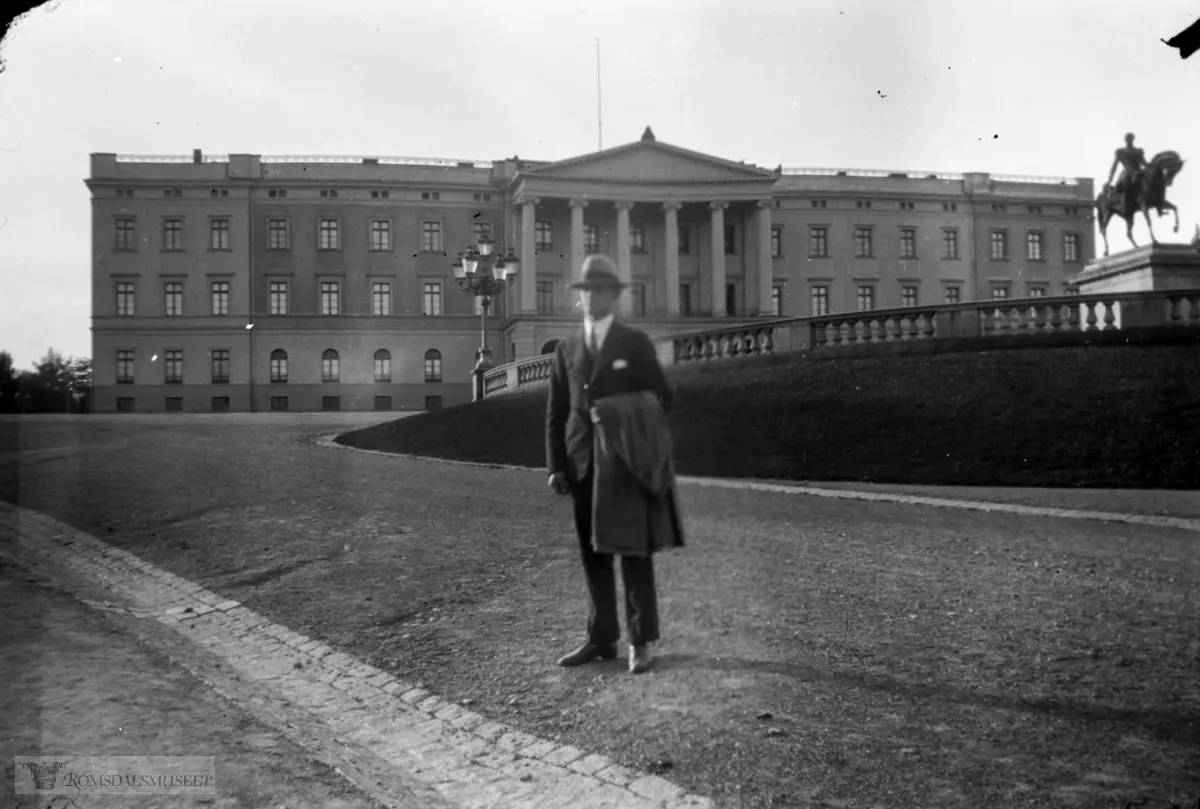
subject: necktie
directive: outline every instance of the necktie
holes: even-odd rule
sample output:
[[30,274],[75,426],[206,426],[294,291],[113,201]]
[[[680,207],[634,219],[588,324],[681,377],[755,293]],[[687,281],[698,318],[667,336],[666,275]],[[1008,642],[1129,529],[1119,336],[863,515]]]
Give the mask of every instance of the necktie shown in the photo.
[[589,351],[593,356],[597,354],[599,350],[598,339],[598,335],[594,326],[590,331],[588,339],[588,347]]

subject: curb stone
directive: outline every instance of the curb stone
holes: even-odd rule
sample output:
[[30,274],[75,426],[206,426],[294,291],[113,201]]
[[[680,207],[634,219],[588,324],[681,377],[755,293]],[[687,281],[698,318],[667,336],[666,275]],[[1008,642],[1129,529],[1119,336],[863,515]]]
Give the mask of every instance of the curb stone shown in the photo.
[[[759,491],[840,499],[863,500],[985,511],[1003,512],[1027,515],[1159,526],[1200,532],[1200,519],[1122,513],[1025,505],[997,502],[870,492],[848,489],[828,489],[803,485],[759,482],[751,479],[730,479],[677,475],[677,483],[719,488]],[[327,448],[372,454],[390,458],[520,472],[544,472],[540,467],[466,461],[358,448],[338,443],[336,440],[342,433],[320,435],[315,444]]]
[[[103,566],[104,601],[87,600],[136,621],[138,613],[179,635],[181,642],[205,647],[223,662],[217,667],[235,679],[269,691],[273,701],[306,714],[285,722],[309,744],[326,748],[340,738],[338,772],[389,807],[411,806],[412,795],[384,794],[383,779],[398,780],[389,772],[403,773],[452,805],[600,809],[666,809],[670,806],[712,807],[710,799],[689,794],[664,779],[618,766],[606,758],[519,731],[451,702],[280,625],[236,602],[154,567],[133,554],[63,528],[47,516],[0,501],[0,538],[9,539],[2,552],[21,566],[46,573],[67,568],[92,581]],[[227,698],[237,702],[237,689],[215,683],[198,671],[198,676]]]

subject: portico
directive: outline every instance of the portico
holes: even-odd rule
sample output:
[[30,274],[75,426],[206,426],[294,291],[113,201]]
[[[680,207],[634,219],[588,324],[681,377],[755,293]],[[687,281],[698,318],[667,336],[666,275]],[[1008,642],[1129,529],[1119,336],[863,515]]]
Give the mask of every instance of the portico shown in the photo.
[[513,231],[519,235],[521,271],[510,301],[509,330],[525,319],[571,317],[572,309],[567,289],[588,253],[603,252],[615,258],[621,278],[631,285],[621,313],[627,318],[666,321],[688,316],[715,319],[772,315],[771,213],[777,173],[657,142],[648,127],[640,141],[576,158],[517,171],[508,184],[513,202]]

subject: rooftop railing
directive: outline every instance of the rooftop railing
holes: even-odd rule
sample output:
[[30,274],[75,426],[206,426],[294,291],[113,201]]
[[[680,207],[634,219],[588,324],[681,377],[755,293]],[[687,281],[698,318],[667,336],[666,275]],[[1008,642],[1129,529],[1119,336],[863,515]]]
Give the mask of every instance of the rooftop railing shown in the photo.
[[[932,179],[958,181],[964,179],[965,174],[960,172],[930,171],[897,171],[865,169],[797,167],[785,168],[781,169],[784,176],[817,176],[908,179]],[[1074,185],[1078,182],[1076,178],[1048,176],[989,174],[989,179],[1000,182],[1012,182],[1054,185]]]
[[[425,166],[437,167],[491,169],[492,161],[478,160],[412,157],[379,156],[305,155],[264,155],[259,157],[262,163],[341,164],[369,164]],[[194,157],[190,155],[155,155],[117,154],[116,161],[122,163],[194,163]],[[229,155],[201,155],[201,163],[229,163]]]

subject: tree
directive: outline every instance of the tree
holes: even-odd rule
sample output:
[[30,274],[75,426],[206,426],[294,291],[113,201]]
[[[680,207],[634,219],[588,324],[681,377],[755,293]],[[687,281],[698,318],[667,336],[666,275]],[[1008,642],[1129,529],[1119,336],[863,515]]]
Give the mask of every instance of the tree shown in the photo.
[[0,351],[0,412],[39,412],[43,413],[84,412],[90,409],[91,363],[90,358],[71,358],[51,348],[34,366],[32,371],[14,372],[11,354]]
[[16,396],[18,388],[17,375],[13,366],[13,360],[11,354],[6,351],[0,351],[0,412],[9,413],[16,412]]

